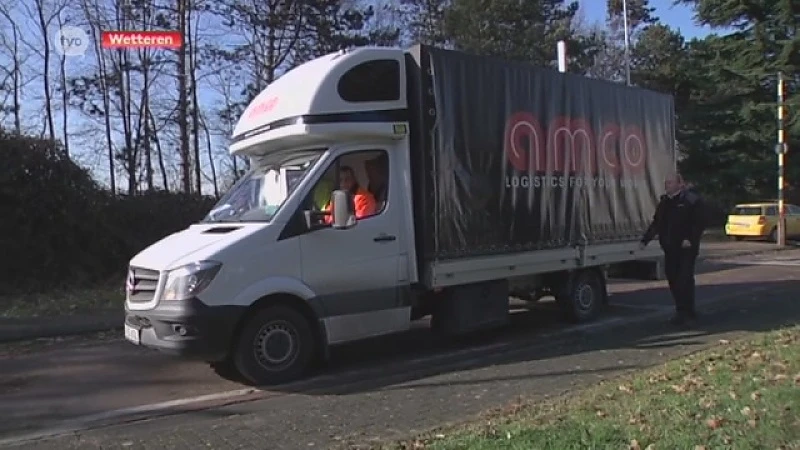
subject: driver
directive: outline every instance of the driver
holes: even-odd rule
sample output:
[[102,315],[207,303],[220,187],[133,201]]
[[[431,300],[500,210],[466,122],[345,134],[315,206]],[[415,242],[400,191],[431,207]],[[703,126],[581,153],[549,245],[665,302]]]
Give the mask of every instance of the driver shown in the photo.
[[[339,188],[346,191],[350,194],[355,207],[355,213],[357,220],[374,214],[376,209],[376,204],[375,199],[371,193],[359,185],[358,181],[352,168],[348,166],[341,166],[339,170]],[[332,215],[326,215],[325,220],[326,225],[332,223],[333,218]],[[330,201],[323,211],[327,212],[331,212],[331,204]]]

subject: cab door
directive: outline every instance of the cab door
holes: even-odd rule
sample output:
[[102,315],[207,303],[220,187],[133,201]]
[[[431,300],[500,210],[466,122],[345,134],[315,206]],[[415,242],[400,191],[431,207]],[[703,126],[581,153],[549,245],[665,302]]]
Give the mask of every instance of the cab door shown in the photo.
[[[329,343],[339,343],[408,329],[410,325],[410,306],[405,295],[401,295],[401,284],[407,284],[399,268],[405,266],[404,237],[401,232],[403,222],[397,215],[400,209],[392,204],[398,204],[401,184],[399,178],[391,176],[392,153],[383,148],[371,148],[340,153],[317,183],[327,190],[338,184],[337,174],[346,166],[354,170],[361,190],[366,190],[369,184],[365,163],[382,155],[385,159],[387,179],[387,202],[370,216],[360,218],[354,227],[347,229],[334,229],[326,225],[304,232],[300,237],[303,282],[318,295],[317,303],[325,313],[323,320]],[[309,198],[319,197],[319,189],[315,186]],[[300,209],[313,208],[312,200]]]

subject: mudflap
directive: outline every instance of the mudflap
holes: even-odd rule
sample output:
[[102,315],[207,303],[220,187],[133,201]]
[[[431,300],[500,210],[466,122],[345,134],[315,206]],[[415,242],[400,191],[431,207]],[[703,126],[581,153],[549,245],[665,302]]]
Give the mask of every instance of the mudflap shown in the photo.
[[496,329],[508,325],[510,321],[509,304],[509,284],[507,280],[499,280],[449,287],[437,300],[432,324],[436,332],[450,336],[456,336],[483,330]]

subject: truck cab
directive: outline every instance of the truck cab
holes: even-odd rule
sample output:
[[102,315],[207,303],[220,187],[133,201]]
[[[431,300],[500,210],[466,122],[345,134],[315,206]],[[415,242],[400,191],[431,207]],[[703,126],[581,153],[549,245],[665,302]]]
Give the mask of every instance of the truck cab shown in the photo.
[[[398,49],[363,48],[335,53],[300,65],[277,80],[251,102],[236,127],[229,152],[250,158],[252,169],[225,194],[203,220],[148,247],[131,260],[127,283],[125,337],[136,344],[205,360],[217,365],[232,365],[252,383],[276,383],[296,378],[327,346],[407,329],[410,323],[409,286],[417,281],[411,203],[408,152],[409,141],[404,52]],[[342,187],[372,198],[373,207],[359,218],[343,193],[331,194]],[[333,197],[346,199],[324,212]]]

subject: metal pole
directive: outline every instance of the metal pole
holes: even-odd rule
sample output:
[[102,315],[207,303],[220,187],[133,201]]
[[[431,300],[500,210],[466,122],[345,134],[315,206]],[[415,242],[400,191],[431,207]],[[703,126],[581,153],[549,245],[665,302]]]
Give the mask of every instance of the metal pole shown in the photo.
[[627,85],[631,84],[630,66],[629,45],[628,17],[627,5],[627,1],[623,0],[623,13],[624,35],[624,54],[626,74]]
[[784,127],[784,76],[782,72],[778,72],[778,114],[778,143],[776,148],[778,165],[778,207],[779,217],[777,243],[780,248],[786,246],[786,231],[784,199],[784,162],[786,150]]

